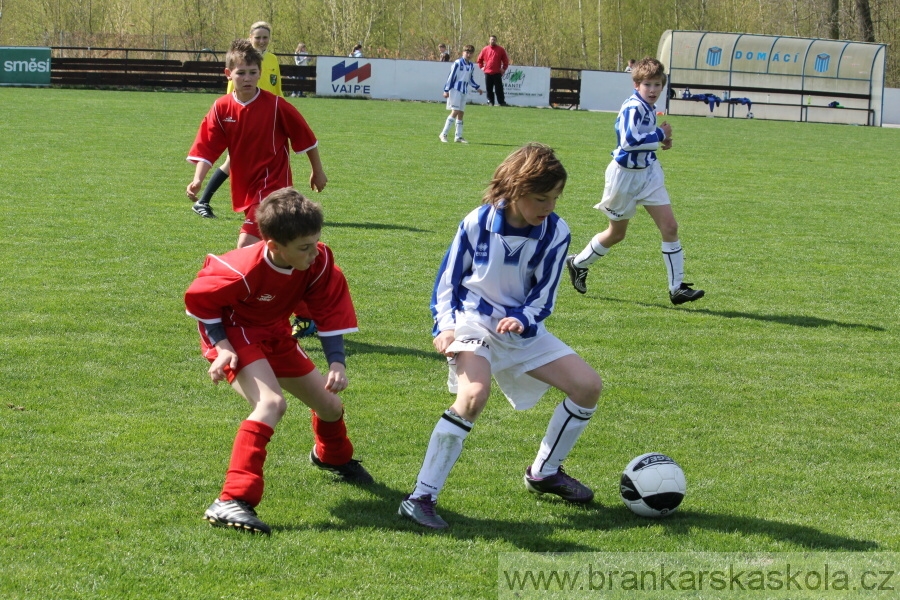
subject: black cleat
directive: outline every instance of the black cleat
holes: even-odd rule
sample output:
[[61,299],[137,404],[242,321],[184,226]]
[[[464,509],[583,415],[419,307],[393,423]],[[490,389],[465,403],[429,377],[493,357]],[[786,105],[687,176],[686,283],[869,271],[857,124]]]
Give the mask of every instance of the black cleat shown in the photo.
[[342,480],[348,483],[359,484],[370,484],[374,482],[372,477],[365,468],[361,465],[361,461],[353,459],[342,465],[334,465],[326,463],[319,459],[315,452],[315,447],[310,452],[309,458],[311,463],[318,468],[328,471],[338,476]]
[[531,465],[526,470],[524,481],[526,487],[529,492],[539,494],[547,493],[556,495],[569,502],[583,504],[591,502],[595,493],[587,486],[565,473],[561,466],[556,474],[542,479],[537,479],[531,476]]
[[210,204],[198,201],[192,205],[192,209],[195,213],[204,218],[216,218],[211,208]]
[[588,269],[574,266],[575,255],[569,255],[565,262],[572,284],[576,291],[584,295],[587,291],[586,280],[588,273]]
[[678,305],[697,300],[703,297],[706,293],[702,290],[695,290],[690,287],[693,283],[682,283],[680,287],[674,292],[670,292],[670,299],[673,304]]

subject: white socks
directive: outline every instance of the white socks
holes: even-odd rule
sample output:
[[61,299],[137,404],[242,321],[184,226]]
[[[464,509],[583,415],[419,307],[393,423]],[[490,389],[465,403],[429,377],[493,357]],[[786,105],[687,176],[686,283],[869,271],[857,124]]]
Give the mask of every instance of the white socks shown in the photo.
[[[433,430],[412,497],[419,498],[429,494],[435,500],[445,484],[450,472],[461,454],[464,442],[474,424],[448,410],[441,417]],[[555,409],[535,460],[531,467],[531,475],[536,478],[544,478],[555,474],[578,440],[597,408],[587,409],[579,406],[567,397]]]
[[[674,242],[662,242],[662,253],[666,269],[669,291],[673,292],[679,289],[684,279],[684,254],[679,240]],[[574,259],[574,265],[579,268],[586,268],[609,252],[609,248],[602,246],[594,237],[590,242]]]
[[448,117],[446,120],[445,125],[440,135],[446,136],[450,131],[456,121],[453,117]]
[[596,235],[583,250],[576,257],[574,261],[575,266],[581,268],[586,268],[600,258],[608,253],[610,249],[603,246],[597,241]]
[[418,498],[430,494],[434,500],[443,487],[452,468],[462,452],[464,440],[472,429],[473,423],[468,421],[447,409],[434,428],[418,478],[415,489],[411,495],[412,498]]
[[555,409],[535,460],[531,467],[531,476],[537,478],[543,478],[556,474],[561,464],[570,452],[586,427],[592,415],[596,412],[596,408],[588,409],[579,406],[570,399],[566,398]]
[[669,288],[670,292],[674,292],[679,289],[684,279],[684,256],[680,241],[673,242],[662,242],[662,251],[667,273]]
[[455,138],[462,138],[463,126],[463,121],[448,117],[445,123],[444,129],[442,131],[441,135],[447,136],[451,129],[455,125]]

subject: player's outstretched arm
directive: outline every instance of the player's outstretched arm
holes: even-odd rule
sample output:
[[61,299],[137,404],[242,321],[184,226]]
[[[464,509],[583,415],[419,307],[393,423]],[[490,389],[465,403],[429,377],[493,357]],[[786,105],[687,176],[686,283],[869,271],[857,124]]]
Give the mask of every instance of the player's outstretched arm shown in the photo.
[[317,148],[313,148],[306,153],[310,163],[312,171],[310,177],[310,188],[320,193],[325,187],[327,183],[327,177],[324,171],[319,153]]
[[197,202],[197,193],[201,190],[203,182],[212,165],[203,161],[198,161],[196,164],[194,177],[191,183],[187,186],[186,193],[187,197],[192,201]]

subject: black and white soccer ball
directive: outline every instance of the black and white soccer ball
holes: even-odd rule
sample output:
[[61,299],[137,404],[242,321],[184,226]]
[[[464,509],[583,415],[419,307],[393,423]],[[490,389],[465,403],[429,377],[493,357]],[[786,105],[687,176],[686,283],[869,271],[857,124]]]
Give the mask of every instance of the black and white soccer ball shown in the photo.
[[682,501],[686,493],[686,482],[683,470],[672,458],[660,453],[647,453],[634,458],[626,467],[621,477],[620,494],[625,505],[637,515],[657,518],[666,516],[675,511]]

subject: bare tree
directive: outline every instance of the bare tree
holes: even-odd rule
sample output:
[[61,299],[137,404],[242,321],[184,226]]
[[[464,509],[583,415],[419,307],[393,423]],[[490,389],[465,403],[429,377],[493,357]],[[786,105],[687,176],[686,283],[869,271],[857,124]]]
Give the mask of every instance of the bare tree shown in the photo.
[[875,42],[874,30],[869,0],[856,0],[856,5],[857,19],[860,39],[867,42]]
[[831,39],[840,39],[840,4],[839,0],[829,0],[828,7],[828,34]]
[[603,40],[602,25],[603,21],[602,0],[598,0],[597,22],[598,34],[598,59],[597,63],[599,69],[602,64]]
[[[585,28],[585,20],[582,0],[578,0],[579,25],[580,41],[582,61],[582,65],[586,67],[588,63],[587,52],[587,44]],[[2,0],[0,0],[0,5],[2,5]]]

